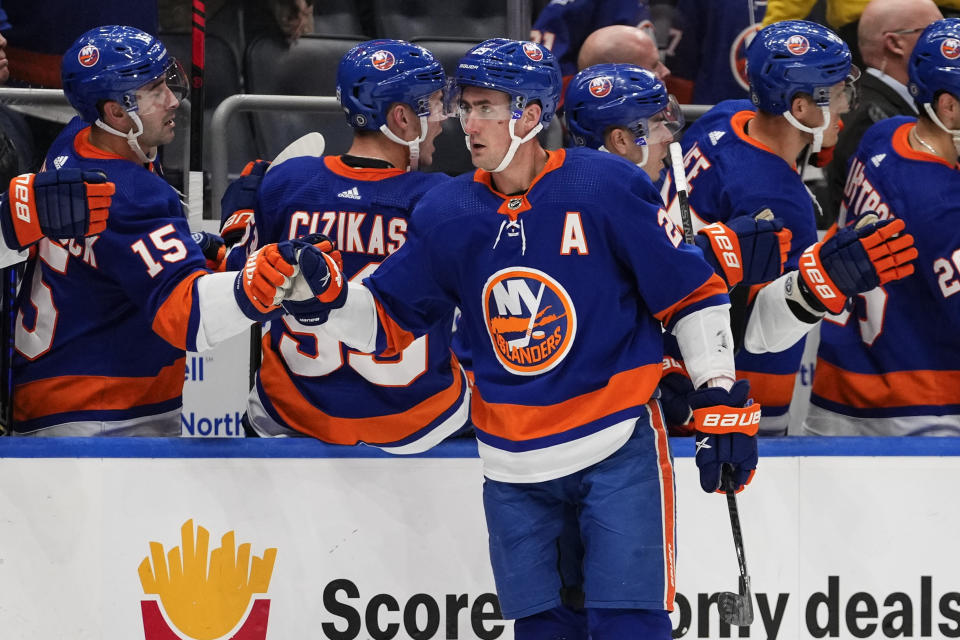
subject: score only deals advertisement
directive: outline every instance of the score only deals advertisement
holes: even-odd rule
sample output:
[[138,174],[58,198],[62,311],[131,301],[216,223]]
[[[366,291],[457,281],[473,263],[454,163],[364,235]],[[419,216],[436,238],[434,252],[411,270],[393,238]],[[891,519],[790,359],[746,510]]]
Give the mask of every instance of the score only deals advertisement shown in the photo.
[[[511,624],[501,620],[488,560],[481,500],[481,467],[468,442],[441,445],[430,458],[345,457],[362,450],[328,447],[312,441],[170,440],[131,439],[120,442],[9,440],[2,442],[0,476],[9,489],[0,494],[0,625],[5,639],[249,640],[330,639],[512,639]],[[748,565],[753,582],[755,619],[751,628],[730,629],[717,620],[715,593],[736,589],[738,572],[724,497],[700,491],[690,441],[675,442],[678,496],[678,593],[673,618],[675,638],[960,638],[960,560],[955,550],[960,510],[952,494],[960,476],[960,446],[952,455],[896,457],[786,455],[770,442],[753,485],[739,496]]]

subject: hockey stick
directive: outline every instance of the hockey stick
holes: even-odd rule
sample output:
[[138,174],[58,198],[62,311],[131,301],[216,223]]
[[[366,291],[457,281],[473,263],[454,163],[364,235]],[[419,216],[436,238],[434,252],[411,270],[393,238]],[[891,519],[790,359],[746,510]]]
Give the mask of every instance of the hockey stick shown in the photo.
[[[739,584],[739,593],[720,592],[717,599],[719,615],[723,622],[736,626],[749,626],[753,620],[752,595],[750,589],[750,579],[747,572],[743,541],[736,498],[736,486],[733,480],[730,465],[723,465],[722,481],[727,500],[727,504],[740,573]],[[672,172],[677,194],[684,234],[684,239],[687,244],[693,244],[692,218],[687,199],[687,187],[680,144],[674,142],[669,145]],[[773,215],[768,209],[758,213],[757,219],[769,219]]]
[[743,540],[736,495],[736,485],[733,479],[731,465],[724,464],[722,474],[722,483],[725,491],[733,538],[740,572],[739,581],[739,593],[725,592],[719,593],[717,599],[719,615],[722,621],[735,626],[749,626],[754,618],[750,580],[747,570]]
[[191,108],[190,136],[190,162],[187,187],[188,203],[188,215],[190,219],[203,219],[203,149],[205,40],[205,6],[203,0],[192,0],[192,39],[190,104]]
[[310,156],[317,157],[322,156],[325,149],[325,138],[318,132],[310,132],[292,142],[277,155],[267,169],[267,173],[273,168],[287,160],[296,157]]
[[[292,142],[277,155],[267,169],[267,173],[276,166],[291,158],[307,156],[321,157],[325,149],[325,138],[318,132],[310,132]],[[262,326],[258,323],[254,323],[251,327],[249,350],[249,388],[254,389],[256,374],[262,363]]]
[[18,272],[17,266],[13,265],[0,270],[2,274],[2,289],[0,303],[0,350],[0,367],[0,430],[0,435],[13,433],[13,383],[12,372],[14,348],[16,309],[14,305],[17,290]]
[[669,146],[669,151],[671,168],[678,200],[684,237],[684,241],[688,244],[694,244],[694,237],[692,225],[692,219],[687,196],[688,190],[682,156],[682,152],[680,144],[676,142],[672,142]]

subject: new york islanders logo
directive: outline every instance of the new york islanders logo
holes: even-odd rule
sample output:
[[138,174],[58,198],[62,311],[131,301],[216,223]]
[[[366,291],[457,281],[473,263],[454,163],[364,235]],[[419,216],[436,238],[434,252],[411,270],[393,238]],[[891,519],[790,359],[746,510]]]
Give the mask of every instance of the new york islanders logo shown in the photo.
[[517,375],[536,375],[549,371],[560,363],[570,350],[576,336],[576,314],[570,296],[558,282],[542,271],[521,267],[512,267],[498,271],[487,280],[483,290],[483,306],[489,336],[498,359],[504,368]]
[[749,90],[748,79],[746,65],[746,51],[762,25],[758,23],[749,26],[740,32],[734,40],[731,46],[729,54],[729,60],[731,73],[736,81],[745,91]]
[[396,62],[395,56],[390,51],[384,50],[378,50],[371,55],[371,63],[377,70],[386,71],[392,68]]
[[84,67],[93,67],[99,60],[99,51],[97,47],[93,45],[85,45],[78,53],[78,62]]
[[799,56],[808,52],[810,48],[809,42],[803,35],[796,34],[789,37],[786,42],[786,48],[791,54]]
[[960,55],[960,40],[953,38],[946,38],[941,42],[940,49],[941,54],[948,60],[956,60]]
[[598,98],[606,97],[612,91],[612,83],[609,77],[598,77],[591,80],[588,89],[591,95]]
[[544,56],[542,49],[536,44],[531,42],[523,43],[522,49],[526,56],[533,61],[538,62],[542,60]]

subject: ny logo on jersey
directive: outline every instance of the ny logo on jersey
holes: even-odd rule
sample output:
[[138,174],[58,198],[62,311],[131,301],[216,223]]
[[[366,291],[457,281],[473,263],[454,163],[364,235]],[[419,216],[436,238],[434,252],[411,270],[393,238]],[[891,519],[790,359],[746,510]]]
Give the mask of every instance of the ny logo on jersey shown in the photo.
[[564,288],[550,276],[538,270],[524,267],[512,267],[497,272],[488,279],[484,287],[482,303],[488,331],[495,354],[504,368],[517,375],[535,375],[548,371],[561,362],[569,351],[576,333],[576,313],[571,299]]

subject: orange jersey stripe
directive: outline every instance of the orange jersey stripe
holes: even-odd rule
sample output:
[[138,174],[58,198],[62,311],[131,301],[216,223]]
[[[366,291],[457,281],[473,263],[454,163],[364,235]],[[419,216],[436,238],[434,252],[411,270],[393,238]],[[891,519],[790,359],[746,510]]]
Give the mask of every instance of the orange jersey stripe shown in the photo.
[[472,418],[477,427],[494,436],[514,441],[523,441],[557,434],[588,423],[621,410],[647,403],[661,377],[661,363],[657,362],[615,374],[604,387],[553,405],[541,406],[484,402],[479,389],[475,389],[472,402]]
[[796,378],[796,374],[770,374],[740,370],[737,370],[737,379],[747,379],[750,384],[750,394],[753,399],[762,406],[779,407],[789,405],[791,401]]
[[659,320],[665,325],[668,325],[675,314],[682,309],[690,305],[715,295],[723,294],[727,294],[728,288],[725,282],[717,274],[712,274],[705,282],[696,289],[681,300],[654,315]]
[[658,402],[650,402],[647,406],[650,413],[652,426],[655,432],[655,438],[662,493],[662,501],[663,511],[662,515],[664,548],[665,609],[672,612],[676,591],[675,552],[675,511],[674,474],[667,437],[667,431],[661,408]]
[[405,170],[396,168],[376,168],[352,167],[344,163],[340,156],[325,156],[323,160],[326,167],[332,172],[340,176],[355,180],[364,181],[376,181],[404,174]]
[[813,393],[835,403],[858,408],[879,408],[932,405],[960,405],[960,371],[938,370],[917,370],[870,374],[855,373],[818,359],[815,371]]
[[415,340],[415,336],[410,332],[403,329],[386,313],[379,302],[376,302],[376,308],[379,322],[382,329],[386,336],[387,346],[385,350],[379,354],[385,357],[389,357],[398,354]]
[[206,273],[205,271],[196,271],[182,280],[168,296],[158,310],[152,326],[153,331],[172,345],[181,349],[187,349],[187,344],[190,315],[193,307],[193,286],[196,279]]
[[362,441],[375,444],[396,442],[427,426],[456,403],[462,391],[463,381],[456,358],[451,353],[454,380],[449,387],[403,412],[386,415],[361,418],[344,418],[326,414],[308,401],[297,391],[289,375],[276,352],[268,348],[264,339],[263,362],[260,372],[260,382],[273,407],[287,425],[328,443],[346,445],[355,445]]
[[185,372],[185,358],[180,358],[153,377],[116,377],[79,375],[54,377],[17,385],[15,392],[14,419],[18,421],[30,420],[64,412],[94,410],[118,410],[166,401],[181,396]]

